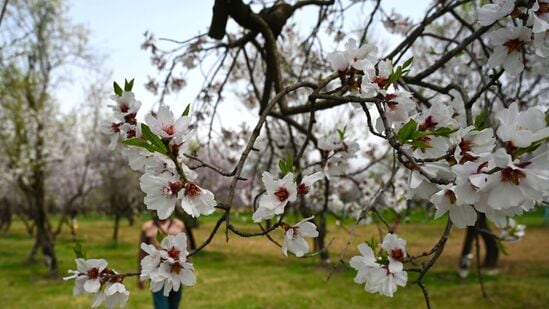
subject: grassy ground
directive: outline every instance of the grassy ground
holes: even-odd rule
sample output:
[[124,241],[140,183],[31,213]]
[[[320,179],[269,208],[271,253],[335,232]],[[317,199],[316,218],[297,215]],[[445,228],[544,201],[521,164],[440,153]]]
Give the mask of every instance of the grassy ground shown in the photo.
[[[389,307],[424,308],[424,300],[420,290],[414,283],[399,289],[393,299],[364,292],[363,286],[353,283],[354,271],[341,269],[334,273],[330,280],[325,281],[330,271],[319,267],[315,258],[284,257],[278,248],[264,238],[242,239],[233,235],[227,244],[223,233],[219,233],[211,245],[193,258],[199,282],[186,290],[181,308],[385,308]],[[549,303],[549,253],[547,233],[549,228],[542,226],[542,213],[529,215],[521,220],[530,224],[525,239],[507,246],[508,256],[502,256],[500,261],[501,273],[497,276],[484,278],[489,300],[483,298],[475,273],[465,280],[460,280],[455,272],[463,236],[463,230],[454,230],[443,255],[425,280],[435,308],[459,308],[463,307],[486,308],[546,308]],[[91,297],[72,297],[72,283],[46,277],[46,269],[42,265],[22,264],[32,245],[32,239],[25,234],[23,226],[16,221],[9,234],[0,234],[0,274],[1,308],[90,308]],[[112,267],[121,272],[133,271],[136,267],[139,226],[130,227],[124,222],[121,231],[119,244],[115,246],[111,241],[112,223],[109,219],[97,217],[80,218],[79,236],[88,253],[88,257],[102,257],[107,259]],[[443,220],[427,224],[421,223],[421,215],[416,215],[410,224],[401,225],[399,232],[408,240],[408,251],[415,254],[430,248],[443,228]],[[128,308],[152,308],[150,292],[137,289],[134,278],[128,278],[126,284],[131,293]],[[62,271],[74,267],[72,245],[69,235],[63,234],[59,239],[56,247]],[[328,240],[334,238],[331,244],[332,260],[335,260],[349,238],[344,230],[332,223]],[[356,244],[379,234],[375,226],[361,226],[345,259],[357,254]],[[197,231],[197,239],[204,239],[213,223],[213,218],[208,218]],[[250,223],[240,222],[239,226],[245,229],[255,229]]]

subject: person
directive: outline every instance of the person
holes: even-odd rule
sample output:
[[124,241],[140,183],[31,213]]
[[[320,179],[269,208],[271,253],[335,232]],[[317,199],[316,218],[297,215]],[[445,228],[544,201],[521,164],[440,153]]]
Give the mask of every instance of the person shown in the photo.
[[459,276],[463,279],[467,277],[469,273],[469,268],[473,257],[472,250],[473,244],[479,233],[485,243],[486,253],[485,258],[482,266],[486,269],[485,274],[490,275],[496,275],[498,272],[497,265],[499,254],[499,250],[496,238],[490,231],[485,214],[481,214],[480,213],[475,226],[468,226],[467,228],[459,265]]
[[[174,235],[185,231],[185,226],[181,220],[174,218],[169,218],[165,220],[161,220],[155,216],[152,220],[146,221],[143,225],[141,231],[140,243],[152,244],[158,249],[160,249],[160,244],[157,238],[159,232],[165,235]],[[183,286],[176,292],[172,290],[167,297],[163,295],[163,290],[153,293],[153,303],[155,309],[175,309],[179,308],[179,304],[182,296],[182,292]],[[141,271],[140,261],[147,255],[143,250],[139,249],[138,260],[138,270]],[[145,286],[143,281],[138,277],[138,286],[141,290]]]

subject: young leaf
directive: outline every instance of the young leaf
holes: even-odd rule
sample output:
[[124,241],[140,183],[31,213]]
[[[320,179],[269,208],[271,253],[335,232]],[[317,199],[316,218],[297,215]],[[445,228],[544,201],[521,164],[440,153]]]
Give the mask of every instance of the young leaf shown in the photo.
[[286,165],[284,160],[280,159],[279,162],[279,168],[283,175],[286,175],[285,169],[286,171]]
[[166,146],[158,136],[152,132],[148,126],[142,122],[141,127],[143,136],[146,140],[150,141],[153,147],[154,151],[159,152],[163,154],[167,154],[167,150]]
[[293,157],[291,156],[286,160],[279,160],[279,168],[281,172],[283,175],[284,176],[289,173],[292,172],[293,172]]
[[83,248],[81,244],[77,241],[73,248],[73,250],[77,259],[78,258],[86,259],[86,253]]
[[430,132],[428,135],[449,137],[449,135],[457,131],[459,129],[454,129],[446,127],[441,127],[439,128],[438,128],[434,131]]
[[117,96],[122,96],[123,92],[122,88],[115,82],[113,82],[114,92]]
[[293,170],[293,157],[290,155],[287,161],[286,160],[287,164],[287,170],[288,168],[289,172],[292,172]]
[[344,126],[343,130],[341,130],[338,128],[337,130],[340,140],[343,141],[345,137],[346,130],[346,126]]
[[414,57],[412,55],[412,57],[405,61],[403,65],[402,64],[403,69],[407,68],[408,67],[412,64],[413,60]]
[[544,140],[540,140],[535,142],[534,142],[530,145],[524,148],[520,148],[518,149],[512,154],[513,158],[517,158],[521,156],[526,153],[531,153],[533,152],[543,144]]
[[145,140],[141,138],[129,138],[131,139],[124,140],[122,143],[127,145],[141,147],[146,149],[151,152],[155,152],[155,148]]
[[127,92],[132,91],[133,86],[134,82],[134,79],[132,79],[129,83],[126,79],[125,81],[124,90]]
[[410,119],[406,124],[401,127],[397,134],[397,138],[399,139],[401,143],[404,143],[409,140],[414,138],[417,130],[417,124],[415,120],[414,119]]
[[508,252],[502,241],[499,241],[497,242],[499,250],[501,251],[503,255],[508,256]]
[[378,242],[373,236],[370,241],[366,241],[366,243],[375,253],[375,249],[376,251],[378,244]]
[[409,142],[412,146],[416,148],[423,149],[431,148],[432,146],[420,140],[416,140]]
[[156,238],[159,244],[160,243],[161,243],[163,239],[166,236],[159,228],[156,235]]
[[182,115],[183,116],[188,116],[190,112],[190,102],[186,107]]
[[402,75],[402,67],[400,66],[398,66],[393,72],[390,76],[386,85],[385,89],[386,89],[392,84],[399,80]]
[[476,129],[480,130],[484,128],[484,123],[488,115],[486,111],[482,111],[480,114],[475,117],[474,125]]

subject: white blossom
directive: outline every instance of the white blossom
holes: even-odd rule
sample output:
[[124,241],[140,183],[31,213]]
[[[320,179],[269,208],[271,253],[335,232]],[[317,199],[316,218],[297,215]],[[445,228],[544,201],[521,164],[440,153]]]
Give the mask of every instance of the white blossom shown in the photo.
[[72,276],[64,277],[63,280],[76,279],[75,284],[73,291],[73,295],[79,295],[83,293],[96,293],[101,289],[100,275],[106,268],[108,264],[106,260],[102,259],[87,259],[79,258],[75,260],[77,267],[77,271],[69,270],[69,274],[70,273],[74,274]]
[[454,185],[448,185],[443,187],[440,191],[433,195],[430,200],[436,207],[435,219],[440,217],[448,211],[450,220],[459,228],[463,228],[467,226],[471,226],[475,224],[477,216],[475,209],[471,205],[461,204],[457,203],[457,198],[454,189]]
[[522,53],[523,47],[527,42],[530,42],[532,33],[529,28],[522,26],[509,26],[507,27],[496,30],[490,33],[490,41],[494,48],[493,53],[488,60],[488,67],[493,68],[502,65],[506,72],[510,74],[510,76],[515,76],[522,72],[524,68]]
[[488,26],[492,24],[498,20],[510,14],[513,10],[515,6],[515,0],[497,0],[492,3],[486,4],[477,10],[477,18],[479,23],[483,26]]
[[190,121],[190,117],[184,116],[175,119],[172,111],[165,105],[160,105],[157,114],[150,113],[146,115],[145,120],[149,125],[152,132],[163,138],[171,139],[170,143],[180,144],[188,140],[192,136],[192,132],[189,127]]
[[317,237],[319,234],[316,228],[316,226],[312,223],[308,221],[312,219],[312,217],[303,220],[294,225],[286,225],[285,227],[284,242],[282,248],[283,254],[287,256],[288,251],[294,253],[297,257],[301,257],[309,251],[309,247],[307,242],[303,237]]
[[549,0],[537,0],[529,11],[528,10],[529,18],[527,24],[532,26],[532,32],[536,34],[539,33],[544,33],[549,30]]
[[198,217],[201,215],[208,215],[214,212],[217,205],[217,203],[212,192],[208,190],[202,188],[192,182],[187,182],[184,186],[183,190],[179,191],[179,197],[181,200],[181,206],[184,211],[193,217]]
[[389,260],[388,268],[390,272],[395,273],[401,272],[403,270],[403,266],[402,262],[407,255],[406,252],[406,240],[399,238],[396,234],[388,233],[384,238],[381,247],[387,252]]
[[519,111],[517,103],[512,103],[508,108],[502,110],[496,114],[496,117],[499,121],[499,126],[496,132],[497,136],[504,142],[510,143],[511,148],[516,147],[522,148],[530,146],[534,142],[549,137],[549,127],[546,127],[545,116],[543,112],[535,108],[531,108],[525,111]]
[[109,106],[114,112],[114,116],[119,120],[125,122],[129,122],[133,118],[134,120],[138,111],[141,106],[141,102],[135,99],[135,96],[133,92],[128,92],[124,91],[121,96],[116,95],[112,95],[111,99],[117,103]]
[[264,219],[269,219],[276,215],[282,214],[287,203],[295,201],[297,197],[297,187],[294,181],[293,173],[289,173],[281,179],[275,180],[269,172],[265,171],[262,175],[262,180],[265,186],[266,192],[259,200],[259,207],[253,215],[253,222],[259,222]]
[[183,189],[184,185],[182,181],[173,175],[162,174],[157,176],[152,174],[146,173],[140,179],[140,185],[141,189],[146,195],[144,201],[148,209],[157,211],[158,217],[162,220],[168,218],[174,211],[178,198],[179,192]]
[[305,194],[309,193],[313,185],[318,181],[324,178],[324,174],[321,172],[317,172],[310,175],[304,176],[301,181],[299,185],[297,187],[297,193],[300,194]]

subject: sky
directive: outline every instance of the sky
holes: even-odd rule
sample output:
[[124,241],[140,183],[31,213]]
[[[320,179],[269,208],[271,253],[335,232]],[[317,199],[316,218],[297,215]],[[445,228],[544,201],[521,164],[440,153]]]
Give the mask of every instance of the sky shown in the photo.
[[[212,13],[213,0],[205,1],[159,0],[155,1],[135,0],[96,0],[92,1],[73,0],[69,2],[69,17],[73,22],[84,24],[90,31],[90,46],[97,55],[104,58],[103,65],[105,71],[112,73],[111,80],[104,80],[110,90],[113,80],[121,82],[126,78],[135,78],[134,92],[139,100],[143,102],[142,110],[148,111],[158,99],[143,87],[148,80],[147,76],[154,76],[156,71],[151,64],[148,50],[144,51],[140,47],[144,40],[145,31],[153,32],[156,36],[178,40],[184,40],[207,31]],[[84,86],[89,80],[88,72],[74,72],[70,83],[57,90],[63,112],[78,107],[84,100]],[[203,82],[201,75],[197,74],[188,79],[188,85],[178,95],[167,97],[166,102],[177,113],[181,113],[187,103],[195,98]],[[402,14],[416,20],[422,17],[431,0],[414,1],[394,0],[383,0],[382,5],[388,13],[393,7]],[[236,117],[227,117],[231,126],[230,119],[253,120],[255,115],[243,107],[227,111]],[[307,16],[303,16],[300,22],[307,22]],[[350,16],[357,19],[363,16]],[[375,31],[382,31],[380,26]],[[378,36],[385,33],[379,32]]]

